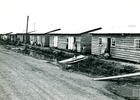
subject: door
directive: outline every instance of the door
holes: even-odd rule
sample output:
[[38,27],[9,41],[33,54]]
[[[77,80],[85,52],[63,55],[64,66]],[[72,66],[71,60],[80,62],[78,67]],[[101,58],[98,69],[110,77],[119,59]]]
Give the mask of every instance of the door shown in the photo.
[[54,47],[57,47],[58,45],[58,36],[54,36]]
[[45,44],[45,36],[43,34],[42,39],[42,45],[44,48]]
[[109,53],[110,55],[110,48],[111,42],[111,38],[102,38],[102,54],[105,53]]
[[68,37],[68,49],[72,50],[73,49],[74,41],[74,37]]
[[41,37],[37,36],[37,44],[40,45],[40,38]]
[[107,38],[102,38],[101,41],[102,39],[101,48],[101,54],[105,53],[106,47],[107,49]]
[[111,54],[110,53],[110,49],[111,43],[111,38],[108,38],[107,41],[107,53]]

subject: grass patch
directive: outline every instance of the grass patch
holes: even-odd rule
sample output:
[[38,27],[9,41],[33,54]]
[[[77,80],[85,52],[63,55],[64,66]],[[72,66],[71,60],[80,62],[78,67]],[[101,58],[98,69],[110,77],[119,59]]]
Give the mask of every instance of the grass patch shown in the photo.
[[138,72],[140,71],[138,70],[132,66],[127,65],[123,65],[115,62],[104,61],[104,60],[91,57],[90,57],[87,59],[72,65],[71,69],[75,70],[79,70],[79,71],[92,74],[96,75],[107,76],[105,77],[110,76],[121,75],[126,74]]

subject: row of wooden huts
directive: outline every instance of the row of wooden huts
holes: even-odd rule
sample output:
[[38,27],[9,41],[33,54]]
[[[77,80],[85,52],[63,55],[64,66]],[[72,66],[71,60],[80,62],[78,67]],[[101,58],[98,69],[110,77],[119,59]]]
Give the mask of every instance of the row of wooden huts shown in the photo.
[[[102,32],[103,29],[99,28],[96,29],[80,33],[59,33],[53,32],[45,33],[29,34],[30,38],[30,42],[31,41],[35,42],[41,46],[52,47],[64,50],[74,50],[81,53],[84,46],[86,47],[86,53],[90,53],[94,55],[100,55],[106,52],[110,54],[112,58],[114,58],[131,61],[138,62],[140,62],[140,33],[136,32],[137,33],[129,32]],[[26,40],[26,34],[24,33],[18,33],[14,34],[10,34],[9,37],[12,40],[16,41],[17,38],[20,38],[20,40],[23,44]]]

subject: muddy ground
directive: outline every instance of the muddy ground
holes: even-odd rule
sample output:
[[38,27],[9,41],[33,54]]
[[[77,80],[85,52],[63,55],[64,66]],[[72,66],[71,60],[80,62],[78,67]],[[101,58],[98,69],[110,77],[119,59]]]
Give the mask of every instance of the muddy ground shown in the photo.
[[125,99],[119,96],[112,93],[108,90],[105,87],[111,82],[101,81],[95,81],[90,77],[77,73],[65,71],[61,70],[57,65],[52,64],[45,60],[40,60],[35,58],[11,51],[12,50],[7,50],[1,46],[0,47],[0,100],[125,100]]

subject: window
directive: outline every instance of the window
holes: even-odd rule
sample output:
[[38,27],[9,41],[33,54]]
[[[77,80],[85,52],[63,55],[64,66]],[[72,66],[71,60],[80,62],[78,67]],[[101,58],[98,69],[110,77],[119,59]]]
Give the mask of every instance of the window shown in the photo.
[[115,47],[116,43],[116,39],[114,38],[112,38],[111,41],[111,46],[114,47]]
[[98,44],[99,46],[102,45],[102,38],[99,38],[98,40]]
[[134,41],[134,45],[136,49],[140,49],[140,39],[135,39]]

